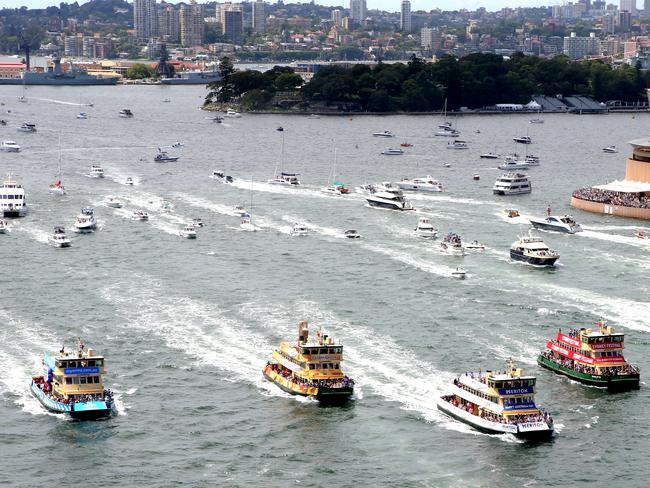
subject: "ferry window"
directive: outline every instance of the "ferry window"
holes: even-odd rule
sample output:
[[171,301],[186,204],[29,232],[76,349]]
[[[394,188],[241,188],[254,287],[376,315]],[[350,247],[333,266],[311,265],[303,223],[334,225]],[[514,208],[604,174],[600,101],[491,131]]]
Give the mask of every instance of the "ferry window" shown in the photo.
[[90,367],[95,366],[95,361],[93,360],[89,360],[87,363],[89,364],[86,364]]
[[95,376],[93,377],[94,383],[99,383],[100,381],[99,377],[97,376]]
[[323,369],[327,369],[329,368],[329,364],[327,363],[323,363],[322,366]]
[[315,369],[315,365],[314,364],[310,364],[309,367],[309,369]]
[[64,380],[66,380],[66,384],[70,385],[71,383],[72,385],[72,378],[68,377]]
[[86,377],[81,377],[80,380],[80,384],[86,384]]
[[327,354],[327,348],[323,348],[319,349],[318,353],[321,354]]

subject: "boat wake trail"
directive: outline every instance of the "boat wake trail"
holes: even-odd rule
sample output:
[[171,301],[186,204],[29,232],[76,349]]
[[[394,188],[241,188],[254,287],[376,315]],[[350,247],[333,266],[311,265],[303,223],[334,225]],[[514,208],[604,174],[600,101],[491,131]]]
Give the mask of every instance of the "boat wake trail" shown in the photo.
[[194,197],[178,193],[174,193],[174,198],[187,204],[194,207],[204,209],[222,215],[231,216],[235,215],[233,208],[225,205],[220,204],[207,200],[198,197]]
[[49,236],[48,232],[41,229],[36,228],[29,225],[24,225],[13,227],[18,231],[23,232],[27,234],[36,241],[44,244],[48,244],[48,240]]
[[387,256],[394,260],[415,268],[438,276],[449,277],[453,277],[452,273],[457,269],[439,264],[429,260],[422,260],[415,257],[413,255],[403,251],[369,244],[363,244],[362,247],[367,250]]
[[625,244],[641,248],[650,249],[650,239],[640,239],[634,236],[627,236],[594,231],[590,230],[584,230],[575,234],[576,236],[580,236],[590,238],[612,242],[620,244]]
[[35,100],[48,102],[57,104],[73,106],[82,107],[89,106],[88,104],[71,102],[47,98],[29,97],[30,100]]
[[302,222],[306,227],[314,232],[323,236],[336,238],[339,239],[346,239],[346,237],[343,230],[332,228],[320,226],[307,221],[302,220],[293,216],[287,215],[282,216],[282,220],[289,223]]

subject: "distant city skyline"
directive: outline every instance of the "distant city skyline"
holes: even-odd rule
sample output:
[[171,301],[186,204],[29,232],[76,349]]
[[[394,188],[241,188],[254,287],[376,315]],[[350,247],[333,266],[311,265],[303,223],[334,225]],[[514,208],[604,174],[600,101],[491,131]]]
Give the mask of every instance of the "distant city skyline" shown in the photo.
[[[563,4],[562,0],[443,0],[433,3],[428,0],[411,0],[411,11],[422,10],[428,11],[434,8],[445,10],[455,10],[462,9],[475,10],[483,6],[488,10],[496,10],[506,7],[534,7],[558,5]],[[30,8],[42,8],[50,6],[58,6],[60,2],[52,0],[3,0],[0,6],[7,8],[19,8],[23,6]],[[401,0],[367,0],[367,8],[398,12],[401,6]],[[348,9],[350,0],[317,0],[316,3],[328,6],[343,6]],[[637,9],[643,9],[643,1],[637,1]],[[180,0],[167,0],[167,3],[180,3]],[[619,0],[610,0],[607,2],[618,5]],[[78,0],[79,4],[87,3],[87,0]],[[292,3],[292,0],[286,0],[285,3]],[[65,3],[75,3],[69,0]],[[306,0],[295,0],[301,2]],[[272,4],[276,2],[266,2]],[[197,3],[205,3],[200,1]]]

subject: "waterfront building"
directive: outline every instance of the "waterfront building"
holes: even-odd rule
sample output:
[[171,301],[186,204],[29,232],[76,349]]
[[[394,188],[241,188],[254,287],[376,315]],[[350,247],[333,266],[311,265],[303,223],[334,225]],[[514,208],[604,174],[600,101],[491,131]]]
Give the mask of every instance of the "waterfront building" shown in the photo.
[[241,44],[243,37],[243,12],[240,4],[223,4],[221,9],[222,25],[222,31],[228,42],[235,44]]
[[420,32],[421,42],[421,47],[428,50],[432,51],[436,51],[440,48],[441,40],[441,32],[436,28],[423,27]]
[[626,11],[630,13],[632,15],[636,15],[636,0],[620,0],[619,5],[619,10],[622,11]]
[[144,40],[157,35],[158,27],[156,0],[134,0],[133,4],[134,20],[134,26],[136,34],[136,38],[139,40]]
[[178,43],[180,39],[180,24],[179,11],[172,5],[166,4],[158,11],[159,33],[160,37],[169,42],[174,43]]
[[342,24],[342,14],[341,10],[337,9],[335,9],[331,11],[331,20],[333,24],[340,27]]
[[411,32],[411,4],[409,0],[404,0],[401,2],[400,25],[400,30],[406,33]]

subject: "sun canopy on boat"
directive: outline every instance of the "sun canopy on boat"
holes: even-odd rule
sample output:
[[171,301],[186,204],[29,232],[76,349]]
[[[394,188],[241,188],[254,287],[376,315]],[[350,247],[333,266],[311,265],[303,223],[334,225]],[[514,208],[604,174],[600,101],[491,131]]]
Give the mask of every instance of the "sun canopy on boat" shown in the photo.
[[296,173],[290,173],[282,172],[281,175],[284,176],[297,176],[300,174]]
[[626,180],[617,180],[607,184],[594,186],[593,188],[601,190],[623,193],[633,193],[650,192],[650,183],[636,181]]

